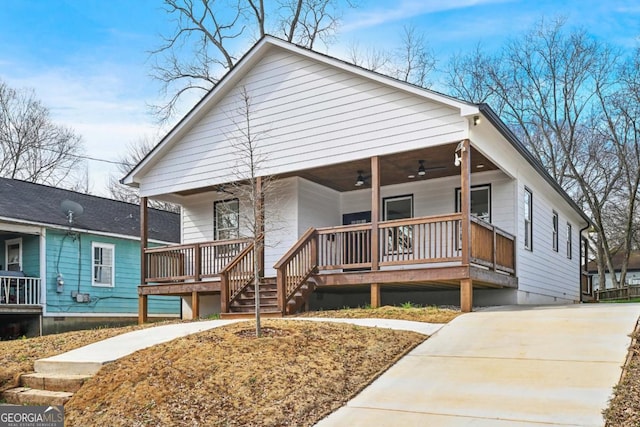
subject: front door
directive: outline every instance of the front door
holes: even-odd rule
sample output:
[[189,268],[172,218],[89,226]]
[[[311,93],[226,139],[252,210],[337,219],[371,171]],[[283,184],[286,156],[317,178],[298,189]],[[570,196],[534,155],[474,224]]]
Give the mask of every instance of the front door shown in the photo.
[[[371,261],[370,256],[370,243],[369,234],[365,231],[355,231],[348,234],[344,246],[344,264],[349,264],[368,263]],[[343,214],[343,225],[351,225],[369,223],[371,222],[371,211],[365,211],[361,212]],[[343,270],[347,271],[370,270],[370,268],[352,268]]]

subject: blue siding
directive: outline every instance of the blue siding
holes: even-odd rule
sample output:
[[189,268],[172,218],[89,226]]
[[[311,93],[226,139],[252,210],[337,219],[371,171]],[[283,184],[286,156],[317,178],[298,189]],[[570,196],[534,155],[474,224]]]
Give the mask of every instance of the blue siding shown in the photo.
[[4,270],[8,267],[5,264],[5,245],[7,240],[12,240],[18,238],[22,238],[22,260],[21,269],[26,275],[34,277],[39,277],[40,273],[39,239],[39,236],[35,235],[19,234],[12,234],[10,235],[5,235],[1,241],[0,239],[0,263],[1,267],[0,270]]
[[[48,275],[46,279],[47,299],[47,312],[52,313],[125,313],[137,315],[138,309],[137,287],[139,283],[140,271],[140,245],[138,241],[113,238],[88,234],[70,236],[64,232],[47,230],[47,269]],[[92,242],[113,244],[115,253],[115,287],[102,287],[92,286]],[[149,298],[149,314],[178,314],[180,310],[180,300],[176,297]],[[90,303],[79,303],[70,296],[72,292],[89,293]],[[59,272],[64,278],[64,288],[62,293],[57,292],[56,278]]]

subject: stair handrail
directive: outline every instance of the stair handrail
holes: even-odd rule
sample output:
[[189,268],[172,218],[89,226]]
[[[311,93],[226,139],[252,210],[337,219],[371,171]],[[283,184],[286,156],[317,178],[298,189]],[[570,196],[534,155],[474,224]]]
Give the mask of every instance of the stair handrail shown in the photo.
[[290,249],[281,258],[274,266],[277,273],[278,305],[283,314],[286,314],[286,309],[288,303],[299,289],[317,269],[318,260],[317,247],[317,233],[315,228],[310,227]]
[[[233,301],[242,291],[247,286],[252,284],[255,276],[254,272],[253,257],[255,256],[254,243],[253,240],[220,271],[221,287],[220,285],[221,301],[221,312],[228,313],[230,305]],[[262,234],[258,239],[262,239]]]

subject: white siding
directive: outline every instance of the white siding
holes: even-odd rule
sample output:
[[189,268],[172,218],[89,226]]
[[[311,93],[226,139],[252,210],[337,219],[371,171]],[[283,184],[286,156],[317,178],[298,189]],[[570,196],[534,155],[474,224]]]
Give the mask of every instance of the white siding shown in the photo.
[[240,83],[215,105],[204,118],[194,125],[141,179],[141,194],[150,195],[174,192],[234,180],[238,176],[232,172],[239,159],[229,143],[237,133],[236,123],[242,123],[242,117],[238,115],[239,87],[246,87],[251,97],[252,107],[251,121],[253,135],[260,135],[260,149],[267,157],[260,173],[267,175],[302,169],[435,145],[462,139],[466,135],[467,123],[458,110],[288,52],[274,49],[253,68]]
[[[455,176],[439,179],[421,180],[414,182],[382,187],[381,192],[382,198],[404,195],[413,195],[414,203],[414,216],[428,216],[455,213],[455,189],[460,187],[460,178]],[[492,223],[510,233],[514,233],[514,206],[511,196],[515,182],[499,171],[472,173],[471,186],[491,184]],[[341,193],[341,215],[351,213],[371,210],[371,189],[365,189]]]
[[304,179],[298,179],[298,236],[301,236],[309,227],[326,227],[341,224],[340,209],[340,193],[336,191]]

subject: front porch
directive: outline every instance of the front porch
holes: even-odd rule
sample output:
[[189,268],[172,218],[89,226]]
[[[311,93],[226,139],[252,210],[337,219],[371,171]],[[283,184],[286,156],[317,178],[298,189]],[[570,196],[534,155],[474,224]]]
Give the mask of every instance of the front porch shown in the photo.
[[[465,140],[459,143],[369,159],[369,167],[365,167],[362,160],[328,167],[324,170],[304,171],[298,176],[344,194],[354,188],[345,171],[355,169],[370,182],[370,221],[353,224],[309,228],[275,264],[265,266],[272,269],[277,289],[277,311],[281,314],[296,313],[304,304],[314,288],[337,289],[367,286],[370,290],[371,306],[379,306],[382,287],[460,290],[460,308],[467,312],[473,308],[473,288],[517,288],[515,236],[492,224],[471,214],[471,171],[497,171],[497,167],[479,153],[474,152],[475,160],[472,167],[470,142]],[[194,317],[198,316],[199,299],[201,295],[219,295],[221,313],[228,313],[248,289],[253,289],[254,258],[258,260],[261,272],[265,272],[264,253],[256,253],[250,240],[222,240],[159,248],[145,248],[142,255],[143,273],[139,289],[141,322],[146,321],[147,295],[178,295],[190,299]],[[427,178],[446,178],[452,194],[458,197],[457,212],[386,220],[388,212],[381,212],[381,186],[401,184],[402,175],[407,182],[406,170],[417,158],[431,158],[436,166]],[[458,190],[449,177],[460,175]],[[145,218],[146,202],[143,198],[141,219]],[[285,249],[280,247],[274,250],[281,255]],[[450,160],[456,153],[456,164]]]

